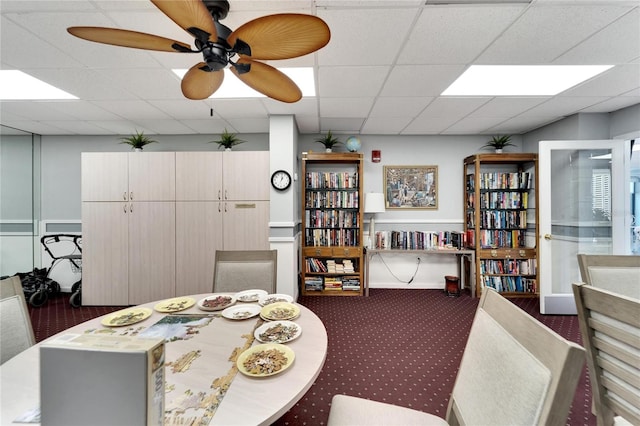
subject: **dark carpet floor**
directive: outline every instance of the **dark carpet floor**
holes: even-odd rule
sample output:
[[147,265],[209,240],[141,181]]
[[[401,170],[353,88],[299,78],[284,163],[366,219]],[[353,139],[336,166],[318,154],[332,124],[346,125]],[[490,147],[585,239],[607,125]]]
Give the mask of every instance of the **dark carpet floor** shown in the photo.
[[[464,293],[459,298],[449,298],[440,290],[371,289],[370,297],[330,297],[302,296],[298,301],[316,313],[324,323],[329,337],[329,345],[326,363],[316,382],[302,399],[273,425],[313,426],[326,424],[332,396],[338,393],[353,395],[413,408],[444,417],[450,395],[478,301]],[[51,299],[42,308],[29,308],[37,342],[83,321],[117,310],[122,307],[89,307],[71,308],[67,294]],[[510,299],[520,307],[567,339],[582,344],[576,316],[544,316],[539,314],[539,303],[537,299]],[[591,395],[589,381],[585,366],[566,425],[596,425],[595,417],[591,413]]]

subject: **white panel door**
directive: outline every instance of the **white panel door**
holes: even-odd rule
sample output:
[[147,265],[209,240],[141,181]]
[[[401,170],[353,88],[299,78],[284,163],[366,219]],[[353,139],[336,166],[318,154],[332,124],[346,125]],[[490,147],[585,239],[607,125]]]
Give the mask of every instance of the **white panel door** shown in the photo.
[[135,202],[130,204],[129,219],[129,303],[134,305],[175,296],[175,202]]
[[82,264],[82,304],[88,306],[92,305],[121,306],[129,305],[128,252],[128,235],[129,203],[121,202],[82,202],[83,255]]
[[627,254],[630,246],[629,228],[631,223],[629,188],[629,172],[630,142],[619,140],[599,140],[595,141],[579,140],[575,141],[541,141],[539,147],[540,186],[539,190],[540,248],[540,310],[542,314],[575,314],[576,310],[571,286],[573,282],[581,281],[577,260],[577,253]]

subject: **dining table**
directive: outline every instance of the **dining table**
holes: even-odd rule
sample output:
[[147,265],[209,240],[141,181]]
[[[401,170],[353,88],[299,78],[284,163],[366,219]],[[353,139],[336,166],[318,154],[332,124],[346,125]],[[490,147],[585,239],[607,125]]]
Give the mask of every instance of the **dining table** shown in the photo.
[[[205,310],[203,301],[218,297],[219,294],[207,293],[157,301],[123,309],[146,311],[145,318],[131,324],[109,324],[119,313],[112,313],[92,319],[56,334],[20,353],[0,366],[0,425],[22,424],[16,420],[32,412],[38,412],[40,405],[40,350],[42,346],[69,339],[74,335],[99,334],[114,336],[163,337],[165,341],[165,382],[164,425],[193,424],[226,425],[269,425],[278,419],[299,401],[310,388],[318,376],[326,359],[328,343],[326,329],[317,315],[303,305],[290,301],[298,315],[290,320],[297,325],[298,332],[294,339],[281,343],[294,353],[293,360],[278,374],[255,376],[239,367],[237,360],[243,352],[263,343],[256,337],[273,318],[263,316],[265,306],[256,302],[241,302],[234,297],[235,315],[244,311],[252,312],[251,317],[243,319],[225,314],[225,310]],[[176,302],[184,303],[177,310],[171,310]],[[30,424],[39,424],[38,417]],[[171,323],[171,328],[162,326]],[[70,410],[74,407],[59,407]]]

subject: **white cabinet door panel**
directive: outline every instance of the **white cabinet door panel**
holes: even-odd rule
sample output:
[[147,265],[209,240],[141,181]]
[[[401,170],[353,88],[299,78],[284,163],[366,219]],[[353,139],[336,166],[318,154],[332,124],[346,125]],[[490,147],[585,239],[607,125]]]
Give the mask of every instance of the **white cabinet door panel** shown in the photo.
[[269,249],[269,218],[270,210],[268,201],[232,201],[224,203],[224,250],[265,250]]
[[199,200],[218,201],[222,199],[222,152],[176,152],[176,200],[183,201],[194,201]]
[[128,201],[128,153],[116,152],[112,153],[81,153],[81,195],[82,201]]
[[270,192],[270,177],[269,172],[270,164],[269,151],[247,151],[245,152],[224,152],[223,161],[223,181],[225,194],[223,198],[226,200],[269,200]]
[[135,152],[129,154],[129,192],[131,201],[162,201],[175,200],[175,152],[159,152],[145,153]]

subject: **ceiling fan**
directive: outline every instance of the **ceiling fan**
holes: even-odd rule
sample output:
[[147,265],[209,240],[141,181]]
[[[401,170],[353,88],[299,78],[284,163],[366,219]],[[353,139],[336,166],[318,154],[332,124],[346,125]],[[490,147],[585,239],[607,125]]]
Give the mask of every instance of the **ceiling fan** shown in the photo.
[[150,0],[153,4],[178,25],[194,37],[195,51],[186,43],[146,33],[112,28],[79,26],[66,29],[70,34],[83,39],[106,44],[150,50],[185,53],[202,53],[204,59],[189,69],[182,79],[181,88],[185,97],[196,100],[209,98],[221,85],[224,77],[224,68],[230,64],[230,70],[242,81],[255,90],[271,98],[291,104],[301,99],[302,93],[296,84],[282,72],[259,60],[277,60],[294,58],[311,53],[325,46],[330,41],[330,30],[324,21],[315,16],[289,13],[269,15],[249,21],[233,31],[219,22],[229,13],[229,2],[225,0]]

